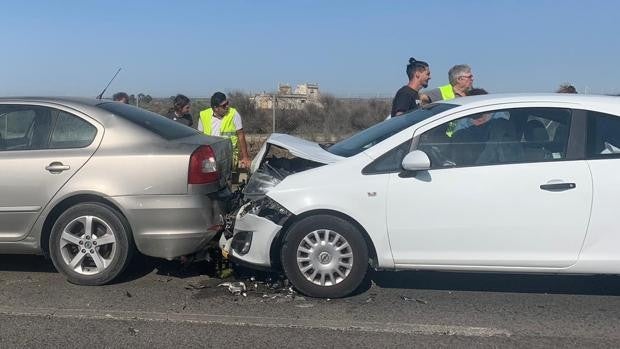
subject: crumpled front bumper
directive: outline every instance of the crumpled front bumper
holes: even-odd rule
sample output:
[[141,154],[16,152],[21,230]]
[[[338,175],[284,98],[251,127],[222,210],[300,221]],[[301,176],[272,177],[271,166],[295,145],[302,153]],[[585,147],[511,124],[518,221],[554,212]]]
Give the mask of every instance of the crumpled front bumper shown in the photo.
[[[219,241],[219,245],[222,251],[224,257],[247,264],[267,268],[271,268],[271,263],[270,252],[272,243],[282,227],[266,218],[250,213],[246,213],[245,206],[238,211],[235,221],[232,238],[228,238],[223,234]],[[249,241],[249,248],[246,253],[240,246]],[[239,240],[243,237],[243,241]]]

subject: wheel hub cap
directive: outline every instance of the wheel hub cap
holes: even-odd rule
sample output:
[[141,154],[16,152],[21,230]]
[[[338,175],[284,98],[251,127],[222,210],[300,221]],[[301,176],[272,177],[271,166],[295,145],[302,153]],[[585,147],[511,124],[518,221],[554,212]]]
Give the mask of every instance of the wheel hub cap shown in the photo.
[[309,233],[302,239],[297,248],[297,266],[304,277],[309,281],[317,285],[324,286],[333,286],[343,281],[350,273],[353,267],[353,251],[347,240],[341,235],[335,231],[324,229],[320,229]]
[[330,260],[331,262],[331,257],[329,253],[325,252],[321,252],[323,253],[320,253],[319,258],[320,263],[326,265],[324,264],[329,264]]

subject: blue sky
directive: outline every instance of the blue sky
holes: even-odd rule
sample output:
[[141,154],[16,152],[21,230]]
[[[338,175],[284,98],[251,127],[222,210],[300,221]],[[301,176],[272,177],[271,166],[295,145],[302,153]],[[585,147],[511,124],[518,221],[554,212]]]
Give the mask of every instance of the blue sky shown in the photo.
[[96,96],[120,66],[122,70],[105,95],[118,91],[164,96],[182,93],[192,97],[209,96],[215,91],[241,90],[247,92],[271,91],[281,82],[294,84],[306,82],[318,83],[322,91],[341,96],[392,96],[406,81],[404,70],[409,56],[431,64],[431,87],[447,83],[447,70],[455,64],[465,63],[473,66],[475,85],[493,92],[551,92],[564,82],[573,83],[581,93],[587,87],[589,93],[620,93],[620,28],[619,23],[620,1],[529,0],[411,1],[221,1],[16,1],[3,3],[0,15],[0,39],[3,49],[0,67],[0,96],[30,95]]

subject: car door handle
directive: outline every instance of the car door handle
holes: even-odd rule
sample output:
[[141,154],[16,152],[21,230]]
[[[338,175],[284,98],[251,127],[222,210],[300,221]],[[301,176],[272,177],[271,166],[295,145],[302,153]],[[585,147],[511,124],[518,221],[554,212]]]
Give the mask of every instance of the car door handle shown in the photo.
[[45,167],[46,170],[52,173],[59,173],[70,169],[70,166],[68,165],[64,165],[63,163],[59,162],[53,162],[51,163]]
[[567,190],[576,188],[576,184],[574,183],[554,183],[550,184],[546,184],[540,185],[540,189],[544,190],[553,191]]

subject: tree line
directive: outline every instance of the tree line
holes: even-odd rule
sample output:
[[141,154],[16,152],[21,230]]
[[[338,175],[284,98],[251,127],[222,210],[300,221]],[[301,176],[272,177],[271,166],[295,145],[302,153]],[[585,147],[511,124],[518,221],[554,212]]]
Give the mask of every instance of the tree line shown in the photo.
[[[323,94],[320,99],[320,105],[307,104],[301,109],[281,109],[276,107],[276,132],[305,136],[310,139],[318,136],[337,139],[369,127],[385,119],[391,109],[391,101],[387,99],[372,98],[368,99],[345,99],[326,94]],[[232,105],[242,116],[245,132],[253,134],[267,134],[272,132],[272,125],[273,109],[257,109],[250,95],[237,91],[226,93]],[[144,97],[140,99],[140,107],[164,115],[171,109],[173,96],[167,99],[151,98],[147,94],[148,100]],[[192,108],[191,112],[196,126],[200,111],[210,107],[210,102],[208,98],[192,99]]]

